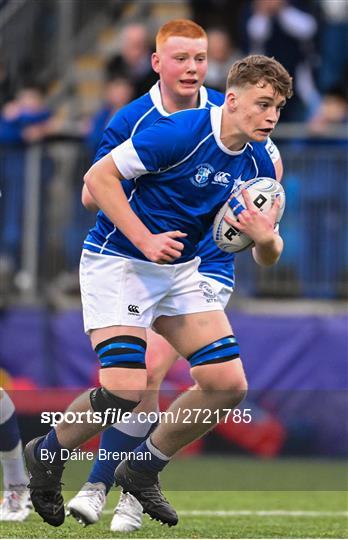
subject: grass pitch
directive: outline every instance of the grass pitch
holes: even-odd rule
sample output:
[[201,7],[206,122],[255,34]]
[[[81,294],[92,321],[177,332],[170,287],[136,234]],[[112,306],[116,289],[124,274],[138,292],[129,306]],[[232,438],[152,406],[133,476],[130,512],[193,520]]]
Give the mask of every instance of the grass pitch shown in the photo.
[[[228,459],[200,458],[195,457],[188,460],[178,460],[172,463],[164,478],[164,484],[173,489],[166,491],[166,496],[178,511],[180,524],[172,529],[149,520],[145,515],[142,529],[135,533],[110,533],[109,527],[112,516],[112,510],[118,500],[118,493],[115,489],[109,494],[106,510],[101,520],[98,524],[84,528],[71,517],[67,518],[63,526],[55,528],[43,523],[40,517],[34,513],[23,523],[0,523],[0,535],[5,538],[161,538],[330,538],[348,538],[348,514],[347,493],[341,490],[342,484],[337,485],[337,489],[328,491],[301,490],[273,490],[276,484],[276,477],[280,481],[300,474],[301,466],[303,471],[313,470],[313,477],[321,473],[328,478],[330,470],[334,477],[339,473],[344,482],[346,477],[344,465],[330,462],[259,461],[233,458]],[[235,489],[233,482],[234,476],[239,488],[245,470],[251,470],[253,478],[259,472],[259,479],[266,480],[270,477],[270,485],[264,485],[263,489],[245,490],[236,491],[226,490],[223,485],[219,491],[216,484],[222,478],[228,478],[230,489]],[[65,492],[65,501],[72,497],[85,480],[90,464],[78,462],[70,465],[65,474],[67,485],[75,484],[74,490]],[[180,478],[184,477],[187,484],[200,477],[213,486],[199,491],[191,491],[174,490],[180,482]],[[215,471],[215,480],[209,472],[211,468]],[[250,488],[250,479],[245,486]],[[268,473],[273,470],[273,476]],[[192,488],[197,486],[193,483]]]

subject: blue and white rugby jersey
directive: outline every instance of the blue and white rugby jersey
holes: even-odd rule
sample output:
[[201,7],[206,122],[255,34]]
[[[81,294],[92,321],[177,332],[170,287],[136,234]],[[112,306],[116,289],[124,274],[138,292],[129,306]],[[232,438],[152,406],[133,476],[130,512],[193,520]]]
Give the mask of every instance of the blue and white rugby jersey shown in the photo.
[[[171,115],[163,108],[160,89],[158,81],[147,93],[125,106],[114,114],[104,131],[103,136],[97,151],[94,161],[95,162],[102,158],[117,146],[140,131],[152,125],[159,119]],[[224,101],[224,96],[221,92],[201,86],[199,93],[199,108],[208,108],[214,105],[221,106]]]
[[[276,161],[277,151],[270,141],[267,145],[255,143],[246,145],[241,151],[233,152],[224,147],[219,137],[221,125],[221,107],[209,108],[183,111],[161,119],[146,130],[139,132],[112,151],[113,158],[121,173],[127,179],[137,178],[136,186],[129,199],[130,205],[147,227],[154,233],[178,229],[185,231],[188,235],[183,241],[185,248],[183,254],[175,263],[184,262],[193,258],[197,253],[197,245],[207,233],[216,212],[227,199],[235,181],[245,180],[260,175],[274,176],[275,172],[269,152],[273,149],[273,161]],[[99,212],[96,225],[90,232],[83,246],[96,252],[133,258],[145,259],[144,255],[131,244],[103,213]],[[231,284],[231,255],[219,251],[210,235],[201,246],[200,257],[206,254],[212,258],[211,266],[199,269],[217,279],[221,273],[215,269],[218,260],[221,267],[229,266],[224,279],[222,273],[220,281]]]
[[[225,253],[217,247],[213,239],[212,230],[212,226],[198,246],[197,254],[201,259],[201,263],[199,267],[200,272],[230,287],[234,288],[235,281],[234,266],[234,254]],[[268,177],[276,179],[274,164],[280,157],[279,151],[270,138],[264,143],[249,143],[252,149],[252,153],[251,157],[254,164],[254,169],[248,179],[243,173],[237,180],[244,181],[256,177]]]

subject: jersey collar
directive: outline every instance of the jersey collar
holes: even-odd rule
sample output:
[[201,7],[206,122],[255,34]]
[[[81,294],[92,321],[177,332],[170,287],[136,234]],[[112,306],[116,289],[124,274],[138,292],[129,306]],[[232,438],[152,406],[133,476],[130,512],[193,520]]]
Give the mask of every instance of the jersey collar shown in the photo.
[[231,155],[238,155],[243,153],[247,147],[247,143],[240,151],[233,151],[227,148],[222,142],[220,136],[221,131],[222,113],[223,106],[218,107],[214,106],[216,107],[211,107],[210,112],[211,123],[215,140],[220,149],[225,153]]
[[[168,113],[164,108],[162,102],[160,90],[159,81],[152,86],[149,92],[152,101],[154,105],[158,111],[162,116],[168,116],[173,113]],[[208,95],[207,90],[204,86],[201,86],[199,93],[200,104],[198,108],[202,108],[206,107],[208,99]]]

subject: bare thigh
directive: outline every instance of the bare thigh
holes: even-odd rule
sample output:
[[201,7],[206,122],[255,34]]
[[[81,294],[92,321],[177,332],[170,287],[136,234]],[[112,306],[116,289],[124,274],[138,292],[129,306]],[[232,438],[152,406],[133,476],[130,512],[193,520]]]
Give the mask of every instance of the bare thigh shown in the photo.
[[173,316],[162,316],[157,319],[155,324],[158,330],[180,354],[186,358],[203,347],[223,337],[233,334],[233,331],[225,313],[221,310]]
[[147,330],[147,343],[146,364],[148,376],[148,381],[147,388],[157,390],[160,386],[166,374],[178,358],[179,354],[165,338],[152,330]]
[[[159,330],[178,351],[186,358],[206,346],[222,338],[234,334],[228,319],[223,311],[206,312],[169,317],[165,316],[160,317],[156,322],[156,326]],[[240,358],[235,359],[219,363],[200,365],[191,368],[191,374],[200,389],[211,391],[217,390],[230,392],[241,389],[245,390],[247,385],[243,368]]]

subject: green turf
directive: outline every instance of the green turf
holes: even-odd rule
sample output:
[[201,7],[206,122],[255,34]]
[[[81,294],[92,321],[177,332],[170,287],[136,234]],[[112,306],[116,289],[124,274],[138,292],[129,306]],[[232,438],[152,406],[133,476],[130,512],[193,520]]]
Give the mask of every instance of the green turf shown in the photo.
[[[165,494],[179,512],[180,521],[177,527],[171,528],[152,522],[145,516],[142,531],[128,535],[131,538],[310,538],[347,538],[348,528],[348,517],[334,515],[268,516],[250,515],[220,516],[204,515],[194,516],[180,515],[180,511],[239,511],[243,510],[256,511],[274,511],[278,510],[293,511],[338,512],[347,511],[347,494],[342,491],[270,491],[266,485],[263,491],[220,491],[216,490],[194,491],[169,491]],[[59,528],[54,528],[44,524],[37,514],[32,514],[26,522],[18,524],[10,523],[0,523],[0,533],[3,538],[119,538],[128,536],[124,534],[110,533],[109,526],[112,517],[111,510],[119,498],[116,489],[108,497],[107,512],[97,525],[84,528],[71,518],[67,518],[65,524]],[[189,461],[178,461],[171,464],[173,476],[186,473],[188,477],[205,476],[208,468],[213,465],[218,477],[232,471],[244,466],[248,460],[222,459],[211,460],[194,458]],[[250,464],[255,474],[258,468],[266,468],[272,465],[278,474],[290,475],[291,462],[257,461]],[[82,483],[89,465],[85,463],[75,463],[69,467],[66,475],[70,480]],[[307,462],[307,467],[318,469],[320,462]],[[322,463],[323,469],[332,467],[334,472],[338,464]],[[65,498],[66,502],[75,493],[66,491]],[[171,483],[169,468],[166,483]],[[297,470],[298,462],[294,462]]]

